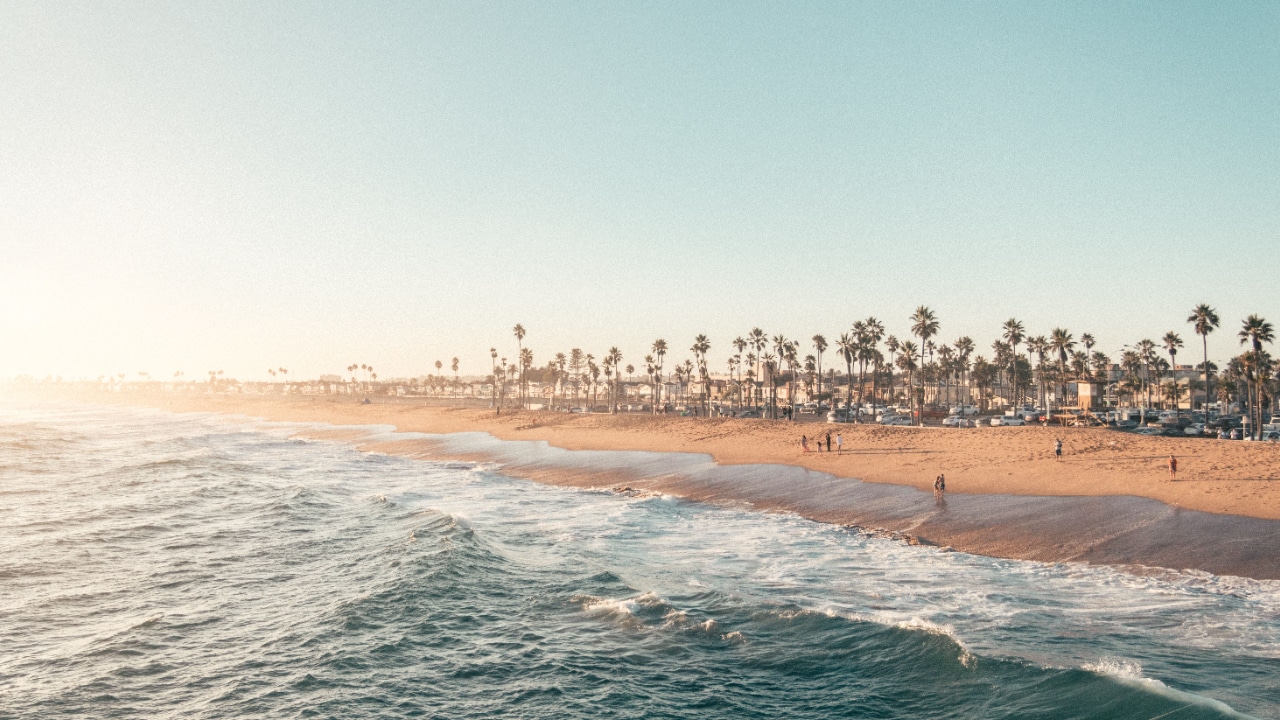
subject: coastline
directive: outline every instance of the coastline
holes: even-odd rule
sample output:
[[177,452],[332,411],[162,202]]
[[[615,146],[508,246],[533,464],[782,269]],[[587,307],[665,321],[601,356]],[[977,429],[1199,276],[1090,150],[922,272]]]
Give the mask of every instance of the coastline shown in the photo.
[[[364,449],[415,457],[499,462],[505,474],[553,484],[659,492],[720,504],[745,503],[758,510],[793,512],[817,521],[883,530],[908,540],[995,557],[1195,570],[1265,579],[1280,579],[1280,562],[1269,549],[1280,543],[1280,483],[1268,473],[1280,458],[1280,445],[1140,436],[1098,429],[1044,428],[923,429],[856,425],[795,424],[783,421],[507,412],[383,399],[365,406],[348,397],[179,395],[166,393],[99,393],[62,396],[58,399],[147,406],[178,412],[217,412],[259,417],[273,421],[355,426],[381,425],[442,438],[377,441],[364,432],[339,429],[312,435],[353,442]],[[532,462],[493,441],[459,441],[460,433],[484,433],[499,441],[535,441],[563,450],[600,452],[596,468],[545,459]],[[690,454],[691,469],[636,470],[606,455],[633,452]],[[842,432],[845,453],[802,453],[798,441],[802,432]],[[932,480],[939,471],[947,475],[949,496],[940,508],[931,497]],[[1179,479],[1170,482],[1164,462],[1171,452],[1179,457]],[[1055,437],[1063,440],[1066,456],[1058,462],[1051,451]]]

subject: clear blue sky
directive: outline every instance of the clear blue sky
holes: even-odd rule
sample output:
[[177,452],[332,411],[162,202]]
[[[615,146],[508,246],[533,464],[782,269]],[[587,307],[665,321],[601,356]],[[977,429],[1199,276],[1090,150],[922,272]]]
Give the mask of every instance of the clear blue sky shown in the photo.
[[679,360],[698,332],[711,336],[714,367],[721,370],[732,338],[755,326],[791,337],[834,336],[871,314],[904,338],[912,308],[927,303],[941,319],[941,340],[970,334],[984,353],[1010,315],[1039,335],[1059,326],[1096,335],[1103,351],[1177,329],[1193,361],[1200,343],[1183,320],[1195,303],[1210,302],[1224,318],[1210,354],[1235,354],[1238,321],[1251,312],[1280,323],[1280,3],[881,3],[3,3],[0,14],[0,376],[224,371],[245,379],[282,365],[309,377],[365,361],[385,376],[434,373],[433,361],[461,357],[463,374],[487,371],[489,346],[514,357],[513,324],[523,322],[537,362],[576,346],[600,356],[613,344],[636,364],[656,337],[665,337]]

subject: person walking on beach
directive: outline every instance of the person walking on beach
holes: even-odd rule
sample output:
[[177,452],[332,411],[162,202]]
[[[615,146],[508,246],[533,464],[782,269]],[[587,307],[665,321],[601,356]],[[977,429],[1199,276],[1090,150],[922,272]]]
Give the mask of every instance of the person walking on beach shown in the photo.
[[842,451],[842,435],[837,432],[836,439],[837,454],[840,454]]
[[826,451],[830,453],[831,447],[831,433],[828,431],[826,434],[825,443],[826,441]]
[[1056,460],[1061,460],[1062,454],[1062,441],[1056,438],[1055,443],[1054,453],[1055,451]]
[[802,436],[801,441],[802,449],[805,454],[809,452],[807,436]]
[[1177,465],[1177,461],[1175,457],[1171,454],[1168,461],[1169,474],[1171,481],[1176,479]]

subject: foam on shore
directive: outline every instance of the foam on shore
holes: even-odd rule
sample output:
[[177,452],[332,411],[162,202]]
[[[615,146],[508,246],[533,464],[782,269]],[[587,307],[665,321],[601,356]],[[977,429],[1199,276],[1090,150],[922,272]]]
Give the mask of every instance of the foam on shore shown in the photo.
[[1088,497],[1045,497],[1002,495],[951,495],[941,499],[911,487],[870,483],[787,465],[718,465],[706,454],[629,451],[563,450],[542,441],[507,441],[478,432],[435,435],[370,428],[336,428],[332,431],[307,431],[307,436],[350,440],[365,450],[435,460],[460,460],[494,464],[503,474],[556,485],[673,495],[690,500],[776,512],[790,512],[817,521],[895,535],[909,543],[947,547],[984,555],[1051,562],[1082,562],[1126,566],[1137,572],[1192,571],[1266,579],[1280,579],[1280,557],[1268,549],[1280,545],[1280,522],[1184,510],[1151,499],[1122,496]]

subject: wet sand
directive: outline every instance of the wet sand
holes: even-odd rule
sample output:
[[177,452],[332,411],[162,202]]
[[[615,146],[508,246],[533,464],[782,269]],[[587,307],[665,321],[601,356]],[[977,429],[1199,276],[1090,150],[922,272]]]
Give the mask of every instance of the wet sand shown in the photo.
[[[1193,570],[1280,580],[1280,483],[1271,471],[1280,459],[1280,445],[1176,438],[1148,438],[1102,429],[1024,428],[943,429],[809,424],[777,421],[506,412],[383,400],[365,406],[345,397],[108,394],[91,400],[147,405],[170,410],[236,413],[274,420],[351,426],[388,425],[400,431],[434,434],[431,438],[374,439],[364,427],[308,431],[307,435],[352,442],[366,449],[415,457],[495,462],[505,474],[553,484],[668,493],[693,500],[796,513],[815,520],[881,530],[904,539],[998,557]],[[801,433],[843,433],[845,453],[802,453],[798,442]],[[946,472],[949,493],[939,503],[930,489],[937,472]],[[1170,452],[1179,458],[1179,478],[1170,481],[1166,463]],[[1066,457],[1056,461],[1051,450],[1055,438],[1062,438]]]

